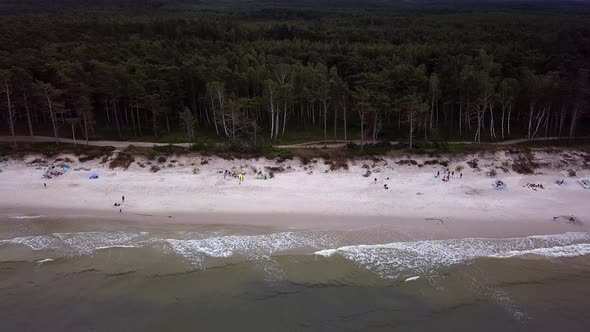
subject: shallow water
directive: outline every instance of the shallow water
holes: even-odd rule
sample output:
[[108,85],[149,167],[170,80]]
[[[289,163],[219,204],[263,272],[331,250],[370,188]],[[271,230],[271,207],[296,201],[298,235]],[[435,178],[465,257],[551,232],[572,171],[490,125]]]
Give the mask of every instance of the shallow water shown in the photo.
[[420,234],[390,226],[379,226],[353,231],[331,230],[282,230],[262,227],[175,225],[157,226],[93,221],[49,220],[42,217],[0,220],[0,328],[4,331],[131,331],[193,330],[322,331],[399,331],[439,330],[446,331],[589,331],[590,324],[590,233],[579,232],[505,239],[418,240]]

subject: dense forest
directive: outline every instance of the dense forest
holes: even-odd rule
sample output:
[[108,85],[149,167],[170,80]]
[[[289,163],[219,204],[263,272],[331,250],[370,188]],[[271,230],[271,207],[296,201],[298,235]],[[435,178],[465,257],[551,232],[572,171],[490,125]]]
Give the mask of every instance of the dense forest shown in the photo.
[[164,140],[173,138],[193,142],[206,137],[221,141],[271,144],[299,132],[318,139],[361,139],[364,144],[387,140],[404,140],[412,146],[416,140],[443,140],[497,141],[509,138],[555,136],[569,138],[586,134],[588,127],[590,48],[590,7],[511,7],[507,5],[476,9],[464,7],[400,8],[354,5],[350,1],[346,7],[273,6],[248,9],[207,5],[177,8],[145,6],[138,10],[74,8],[60,12],[40,9],[4,7],[0,22],[0,114],[4,124],[0,130],[7,135],[50,135],[58,137]]

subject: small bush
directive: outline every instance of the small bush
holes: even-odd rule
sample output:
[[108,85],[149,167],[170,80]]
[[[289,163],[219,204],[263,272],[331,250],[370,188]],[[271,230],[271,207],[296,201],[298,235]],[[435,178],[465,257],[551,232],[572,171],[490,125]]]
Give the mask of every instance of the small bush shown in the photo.
[[335,171],[341,169],[348,170],[349,168],[347,160],[343,159],[335,159],[330,162],[330,169],[331,171]]
[[67,156],[64,160],[64,162],[69,163],[74,163],[74,161],[68,157]]
[[268,174],[270,179],[274,178],[275,177],[274,172],[270,171]]
[[128,169],[129,167],[135,160],[133,156],[126,153],[121,152],[109,163],[109,168],[113,169],[117,168]]
[[363,175],[363,177],[368,177],[373,173],[369,170],[367,170]]
[[167,158],[163,156],[159,156],[157,159],[158,163],[162,163],[161,164],[166,162]]
[[157,173],[160,169],[161,168],[155,165],[154,165],[150,168],[150,172],[155,173]]
[[195,167],[196,168],[193,168],[192,172],[195,176],[196,175],[201,171],[199,169]]
[[461,165],[458,165],[459,166],[456,166],[455,170],[456,172],[460,172],[465,168]]
[[28,163],[27,164],[31,166],[46,166],[48,165],[46,160],[38,158]]
[[108,163],[109,157],[110,156],[103,156],[103,157],[100,162],[100,164],[105,164],[107,161]]
[[533,158],[531,153],[530,152],[528,153],[524,153],[519,156],[514,162],[512,166],[512,169],[516,172],[520,174],[533,174],[538,165],[534,162],[533,163]]
[[79,160],[79,162],[85,162],[90,161],[96,159],[97,156],[93,155],[83,155],[78,158]]
[[200,163],[202,165],[206,165],[210,162],[206,159],[203,159]]
[[408,160],[401,160],[397,162],[395,162],[399,165],[416,165],[418,164],[417,161],[410,159],[406,159]]
[[472,168],[475,169],[479,168],[478,163],[479,161],[476,157],[475,159],[468,161],[467,160],[467,164]]
[[571,169],[569,169],[568,172],[568,176],[571,177],[575,177],[576,175],[576,171],[575,171]]
[[280,173],[285,171],[286,170],[282,167],[277,167],[271,166],[273,167],[268,166],[264,168],[269,172],[272,173],[277,172],[275,173]]
[[141,168],[145,168],[146,167],[145,164],[144,164],[141,162],[137,162],[136,164]]
[[487,173],[488,176],[491,177],[496,177],[497,175],[497,173],[495,169],[490,169]]

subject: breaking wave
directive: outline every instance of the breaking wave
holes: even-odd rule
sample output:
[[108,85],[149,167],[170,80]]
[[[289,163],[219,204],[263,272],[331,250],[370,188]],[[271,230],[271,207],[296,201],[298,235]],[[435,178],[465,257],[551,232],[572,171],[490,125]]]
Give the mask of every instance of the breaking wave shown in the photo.
[[590,254],[590,233],[582,232],[574,232],[554,235],[501,239],[472,238],[468,239],[420,241],[369,245],[353,245],[338,247],[342,242],[342,236],[329,231],[302,231],[252,235],[226,235],[218,233],[196,234],[179,234],[178,238],[160,238],[145,232],[91,232],[57,233],[42,235],[24,236],[0,240],[0,244],[12,244],[23,245],[37,251],[50,250],[62,256],[87,255],[97,251],[112,248],[122,249],[147,247],[179,256],[194,265],[203,268],[206,258],[219,258],[240,257],[254,261],[258,261],[269,267],[272,256],[296,250],[306,253],[315,251],[315,255],[329,257],[335,256],[342,257],[376,273],[381,277],[405,280],[412,277],[427,277],[436,275],[440,269],[481,257],[501,259],[513,257],[539,256],[552,258],[581,256]]
[[441,268],[467,262],[475,258],[486,257],[504,258],[531,255],[551,257],[570,257],[590,254],[590,233],[580,232],[572,232],[556,235],[534,236],[519,238],[497,239],[474,238],[470,239],[442,240],[406,242],[399,242],[375,245],[356,245],[318,251],[316,255],[328,257],[338,255],[354,262],[365,268],[375,272],[383,278],[406,278],[418,275],[427,276],[435,274]]
[[27,246],[34,250],[49,250],[64,251],[71,254],[89,254],[97,250],[115,246],[130,246],[137,242],[137,245],[146,233],[114,232],[77,232],[75,233],[53,233],[44,235],[24,236],[10,239],[0,240],[0,244],[19,244]]
[[176,253],[190,261],[197,264],[201,264],[205,256],[211,257],[224,258],[238,255],[253,259],[264,259],[268,258],[274,254],[291,250],[309,248],[313,249],[330,246],[335,244],[337,240],[336,238],[327,233],[285,232],[261,235],[241,236],[236,235],[187,240],[171,239],[166,240]]

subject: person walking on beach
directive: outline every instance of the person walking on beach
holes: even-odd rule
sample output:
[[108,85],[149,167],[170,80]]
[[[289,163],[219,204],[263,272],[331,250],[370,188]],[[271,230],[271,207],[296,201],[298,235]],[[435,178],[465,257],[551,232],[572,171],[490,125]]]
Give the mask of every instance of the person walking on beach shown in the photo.
[[454,176],[454,171],[451,172],[452,176],[453,178]]
[[462,179],[462,171],[460,174],[460,179]]
[[440,176],[440,171],[437,171],[436,179],[437,178]]
[[122,196],[122,202],[126,201],[125,200],[125,196]]
[[44,187],[46,190],[47,186],[46,183],[44,183]]

